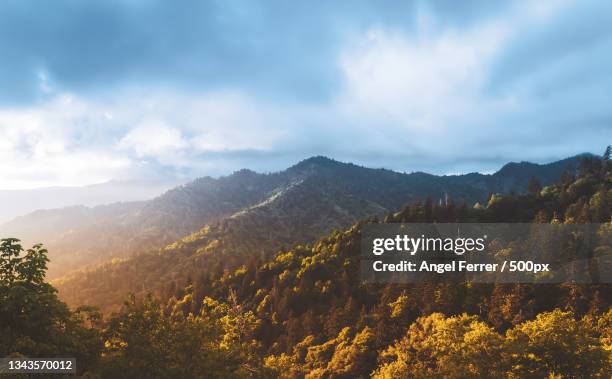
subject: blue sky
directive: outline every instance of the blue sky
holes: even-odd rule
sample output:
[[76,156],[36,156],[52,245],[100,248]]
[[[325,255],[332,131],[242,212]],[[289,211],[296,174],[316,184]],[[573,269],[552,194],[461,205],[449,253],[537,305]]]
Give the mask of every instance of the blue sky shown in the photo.
[[82,185],[118,179],[187,178],[205,175],[222,175],[244,167],[262,171],[277,171],[311,155],[324,155],[373,167],[437,173],[491,172],[510,160],[549,161],[587,151],[600,153],[612,139],[612,3],[604,1],[495,2],[485,1],[328,1],[306,2],[268,1],[38,1],[0,1],[0,189],[28,188],[53,185]]

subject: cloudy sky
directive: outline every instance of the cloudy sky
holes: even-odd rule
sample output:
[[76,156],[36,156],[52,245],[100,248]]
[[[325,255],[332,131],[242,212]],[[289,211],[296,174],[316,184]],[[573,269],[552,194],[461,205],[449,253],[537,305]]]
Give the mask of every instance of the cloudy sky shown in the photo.
[[489,1],[251,1],[154,1],[150,0],[52,1],[7,0],[0,2],[0,190],[56,185],[82,185],[120,179],[189,178],[204,175],[222,175],[244,167],[266,172],[281,169],[311,155],[326,155],[344,161],[404,171],[421,170],[436,173],[491,172],[510,160],[550,161],[586,151],[600,153],[612,139],[612,2],[604,1],[493,2]]

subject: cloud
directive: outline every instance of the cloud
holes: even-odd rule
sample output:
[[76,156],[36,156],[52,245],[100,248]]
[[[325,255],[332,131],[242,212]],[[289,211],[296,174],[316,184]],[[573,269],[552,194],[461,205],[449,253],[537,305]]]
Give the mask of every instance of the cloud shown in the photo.
[[162,156],[173,153],[186,147],[187,143],[183,138],[180,131],[167,126],[162,122],[155,120],[146,120],[130,131],[119,143],[119,147],[134,150],[139,157],[154,156]]
[[15,103],[29,102],[45,96],[39,85],[38,71],[44,70],[54,82],[58,91],[78,92],[89,96],[103,94],[110,95],[127,84],[169,84],[184,91],[217,90],[235,87],[258,92],[260,96],[314,102],[326,101],[340,85],[337,67],[333,64],[338,50],[360,33],[374,25],[410,30],[418,24],[419,14],[429,10],[441,22],[459,26],[504,8],[506,4],[498,2],[493,6],[476,1],[465,2],[460,8],[448,1],[417,1],[411,2],[355,0],[348,2],[314,2],[289,4],[283,0],[250,1],[181,0],[177,2],[152,1],[97,0],[85,2],[58,0],[51,3],[28,0],[11,0],[0,3],[0,43],[3,59],[0,68],[0,100]]
[[[448,172],[482,171],[493,170],[508,160],[548,161],[579,152],[604,149],[595,143],[598,134],[610,137],[610,112],[602,106],[610,97],[604,89],[612,84],[601,72],[601,60],[612,60],[612,56],[602,43],[587,55],[568,52],[560,59],[543,59],[541,68],[506,76],[500,74],[500,64],[514,63],[508,52],[531,40],[533,35],[539,33],[549,38],[536,44],[541,47],[546,43],[563,45],[551,33],[566,24],[566,16],[575,13],[575,3],[559,2],[554,5],[525,4],[493,17],[459,28],[437,23],[435,17],[426,13],[422,15],[419,29],[411,31],[375,27],[342,53],[340,61],[346,86],[339,98],[344,113],[359,132],[372,134],[370,145],[377,141],[376,148],[393,157],[386,162],[389,166],[404,153],[404,159],[419,168],[439,172],[442,166]],[[595,67],[597,82],[580,82],[577,67],[584,75]],[[491,88],[505,88],[502,92]]]
[[[273,103],[264,102],[236,93],[213,93],[197,96],[191,96],[169,91],[124,91],[111,101],[91,101],[74,94],[57,94],[46,101],[25,107],[0,109],[0,167],[3,188],[26,188],[39,186],[89,184],[115,179],[141,179],[162,177],[181,178],[206,174],[219,175],[242,167],[254,157],[260,157],[265,164],[253,167],[268,171],[270,161],[280,151],[287,151],[288,139],[294,138],[287,128],[293,121],[298,134],[303,127],[303,119],[297,120],[298,110],[279,108]],[[276,162],[275,168],[282,168],[285,162]],[[302,158],[299,153],[294,159]]]
[[100,147],[100,141],[112,139],[100,130],[102,115],[101,110],[90,104],[76,100],[73,96],[64,95],[38,106],[0,110],[0,169],[3,189],[26,188],[57,185],[76,185],[106,181],[110,179],[119,171],[127,168],[130,164],[129,159]]
[[453,1],[429,1],[376,3],[371,1],[302,3],[211,1],[207,2],[107,1],[83,3],[63,0],[50,5],[20,1],[0,3],[0,44],[3,48],[0,77],[0,188],[19,188],[57,184],[86,184],[113,179],[221,175],[243,167],[264,171],[278,170],[310,155],[325,154],[342,160],[403,171],[424,170],[439,173],[494,170],[509,160],[547,161],[586,151],[598,151],[611,139],[612,61],[612,13],[607,2],[507,2],[499,3],[467,2],[459,9]]
[[453,31],[445,31],[438,35],[413,38],[402,33],[392,33],[376,29],[368,31],[362,43],[344,54],[340,63],[346,78],[345,99],[351,106],[361,110],[367,110],[374,118],[381,114],[394,118],[416,131],[436,128],[447,123],[448,119],[454,119],[458,113],[473,112],[473,105],[480,101],[480,88],[486,77],[488,64],[501,45],[507,33],[503,26],[495,25],[487,26],[480,29],[461,33]]

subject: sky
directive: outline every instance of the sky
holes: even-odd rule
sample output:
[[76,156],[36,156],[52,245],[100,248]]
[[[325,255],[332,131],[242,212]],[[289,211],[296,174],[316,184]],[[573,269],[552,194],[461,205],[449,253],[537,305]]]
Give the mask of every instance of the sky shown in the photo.
[[399,171],[424,171],[439,174],[495,171],[509,161],[547,162],[584,152],[601,153],[612,140],[612,2],[606,1],[310,1],[162,1],[148,0],[52,1],[7,0],[0,2],[0,189],[84,185],[114,180],[179,179],[225,175],[244,167],[261,172],[279,171],[309,156],[322,155],[371,167],[383,167]]

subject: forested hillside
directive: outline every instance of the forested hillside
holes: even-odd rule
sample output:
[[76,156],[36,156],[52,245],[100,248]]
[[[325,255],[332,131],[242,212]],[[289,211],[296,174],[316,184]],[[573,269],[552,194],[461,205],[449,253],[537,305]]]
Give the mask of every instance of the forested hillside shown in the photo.
[[[62,297],[71,304],[90,304],[95,298],[95,304],[106,309],[114,309],[129,292],[134,290],[159,291],[164,286],[172,286],[176,278],[196,277],[235,268],[243,264],[245,259],[267,257],[283,247],[312,242],[334,230],[342,230],[357,221],[375,215],[382,216],[412,201],[430,196],[437,202],[451,198],[458,203],[471,204],[501,190],[520,193],[526,191],[529,178],[541,177],[547,181],[575,171],[578,165],[578,157],[543,166],[525,163],[507,165],[500,172],[493,175],[475,174],[439,177],[422,173],[402,174],[386,170],[375,170],[338,162],[322,157],[316,157],[304,161],[281,173],[264,175],[243,170],[223,180],[233,182],[218,188],[218,195],[229,202],[225,209],[235,204],[254,203],[227,217],[212,223],[160,251],[148,249],[151,245],[143,242],[137,256],[124,260],[115,260],[95,269],[76,273],[57,282]],[[168,225],[155,238],[166,240],[175,222],[183,226],[185,232],[206,214],[214,213],[209,196],[187,195],[185,186],[147,204],[148,216],[141,220],[139,228],[149,225],[152,236],[157,229],[153,225]],[[191,223],[178,221],[181,213],[173,213],[172,209],[181,209]],[[131,244],[136,243],[141,233],[123,238]],[[250,191],[250,200],[239,203],[243,191]],[[217,183],[211,179],[203,179],[202,185]],[[521,174],[517,167],[525,167],[525,173]],[[82,282],[97,282],[93,287]],[[209,209],[195,215],[197,209]],[[115,277],[127,279],[108,280]],[[253,203],[260,196],[263,200]],[[100,237],[107,238],[106,232]]]
[[277,182],[273,180],[269,182],[265,176],[246,171],[239,171],[228,177],[217,180],[210,178],[202,178],[171,190],[150,201],[119,203],[91,208],[85,207],[72,207],[53,210],[37,211],[0,226],[0,233],[18,237],[26,243],[45,243],[52,251],[51,275],[56,277],[88,264],[97,263],[114,258],[128,256],[135,252],[155,249],[190,233],[208,223],[230,215],[250,204],[262,200],[265,195]]
[[[55,278],[85,266],[155,250],[200,230],[204,225],[247,232],[240,239],[248,242],[246,246],[237,246],[238,250],[259,246],[258,251],[272,252],[285,244],[311,242],[336,229],[342,229],[367,216],[384,214],[397,209],[412,201],[430,196],[437,200],[448,197],[471,204],[477,201],[485,201],[491,193],[525,192],[529,178],[535,177],[544,185],[558,180],[565,171],[575,172],[579,156],[544,165],[512,162],[493,175],[474,174],[451,176],[437,176],[421,173],[404,174],[382,169],[371,169],[339,162],[323,157],[315,157],[303,161],[281,172],[269,174],[259,174],[245,169],[218,179],[206,177],[176,188],[150,201],[120,203],[92,208],[75,207],[35,212],[0,226],[0,235],[16,236],[27,244],[44,243],[51,253],[50,277]],[[213,226],[216,222],[231,226]],[[247,236],[259,236],[254,241]],[[269,232],[275,238],[266,238]]]
[[[609,378],[612,371],[612,294],[609,283],[591,284],[450,284],[442,281],[408,285],[362,283],[359,274],[360,233],[365,222],[488,222],[603,223],[598,232],[604,242],[596,251],[611,254],[612,165],[607,154],[603,160],[585,159],[577,177],[566,176],[562,182],[542,188],[532,181],[528,195],[492,195],[486,203],[472,207],[451,202],[417,201],[380,221],[371,217],[341,232],[335,232],[313,244],[288,247],[270,258],[247,256],[237,269],[197,265],[198,260],[218,250],[217,230],[209,229],[161,253],[151,263],[141,255],[138,265],[110,265],[78,282],[82,290],[93,295],[100,287],[113,282],[130,282],[135,293],[118,313],[101,319],[87,307],[71,315],[56,298],[51,287],[43,283],[45,253],[39,247],[27,252],[21,264],[6,264],[20,254],[12,239],[2,242],[2,318],[9,321],[1,326],[0,353],[40,354],[45,348],[63,355],[80,342],[82,370],[103,377],[195,377],[376,378],[501,378]],[[160,288],[137,287],[166,271]],[[19,288],[34,292],[26,303],[13,295]],[[192,271],[176,271],[170,262],[180,258]],[[57,333],[55,328],[70,319],[70,334]],[[54,310],[51,314],[40,313],[41,297]],[[193,255],[191,248],[198,246],[199,251]],[[44,317],[44,322],[37,323],[36,317]],[[15,311],[29,306],[28,312]],[[45,333],[39,334],[41,324]]]
[[[233,295],[240,305],[256,314],[262,324],[258,338],[270,353],[295,353],[296,346],[312,335],[312,346],[326,343],[339,337],[345,327],[351,327],[355,333],[368,329],[379,349],[405,334],[405,326],[420,317],[437,311],[447,315],[471,314],[499,331],[505,331],[515,325],[534,319],[538,314],[558,308],[579,315],[596,315],[609,309],[612,299],[609,284],[580,285],[569,283],[558,285],[498,284],[466,284],[462,286],[446,283],[410,285],[365,285],[359,281],[359,254],[362,222],[347,230],[334,233],[311,246],[297,246],[279,253],[272,260],[260,262],[255,258],[233,271],[198,277],[191,276],[187,282],[176,282],[177,292],[158,293],[165,303],[168,295],[167,312],[199,314],[206,295],[219,300]],[[609,254],[612,229],[610,222],[610,205],[612,201],[612,179],[608,162],[593,161],[586,163],[579,178],[566,178],[563,183],[542,188],[530,194],[515,196],[492,196],[486,205],[473,207],[449,203],[438,205],[429,201],[417,202],[396,213],[387,216],[383,222],[525,222],[606,223],[599,232],[606,236],[608,244],[601,253]],[[350,334],[343,339],[359,338]]]

